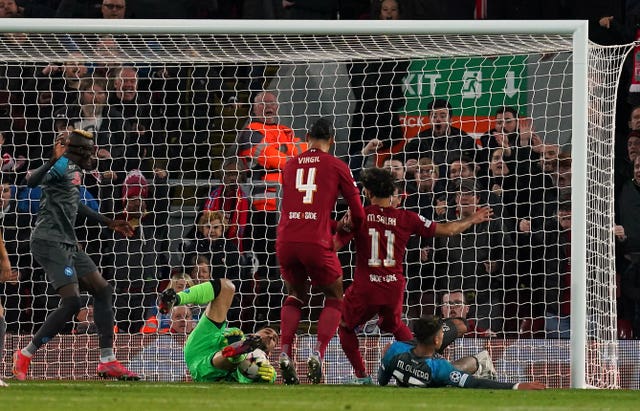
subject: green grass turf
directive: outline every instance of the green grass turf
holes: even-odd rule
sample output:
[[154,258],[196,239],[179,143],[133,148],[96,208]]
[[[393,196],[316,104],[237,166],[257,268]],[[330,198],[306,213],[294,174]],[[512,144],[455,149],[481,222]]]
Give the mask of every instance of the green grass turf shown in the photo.
[[176,383],[55,381],[36,381],[18,382],[9,380],[10,387],[0,389],[0,410],[15,411],[25,410],[68,411],[80,410],[139,411],[238,410],[242,411],[351,410],[373,411],[378,410],[427,410],[431,411],[452,410],[474,411],[479,410],[635,410],[640,409],[640,391],[610,390],[556,390],[534,391],[496,390],[476,390],[455,388],[435,389],[404,389],[393,387],[375,387],[322,385],[316,386],[304,385],[296,386]]

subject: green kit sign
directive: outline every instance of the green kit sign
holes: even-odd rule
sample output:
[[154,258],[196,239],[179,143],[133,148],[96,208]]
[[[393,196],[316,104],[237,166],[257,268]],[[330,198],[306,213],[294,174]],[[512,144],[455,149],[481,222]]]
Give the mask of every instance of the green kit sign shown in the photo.
[[409,115],[427,115],[429,103],[435,98],[447,99],[452,104],[454,116],[490,116],[498,106],[511,106],[517,109],[523,114],[527,100],[527,56],[502,56],[493,58],[468,57],[464,58],[447,58],[413,61],[410,65],[403,87],[406,100],[405,112]]

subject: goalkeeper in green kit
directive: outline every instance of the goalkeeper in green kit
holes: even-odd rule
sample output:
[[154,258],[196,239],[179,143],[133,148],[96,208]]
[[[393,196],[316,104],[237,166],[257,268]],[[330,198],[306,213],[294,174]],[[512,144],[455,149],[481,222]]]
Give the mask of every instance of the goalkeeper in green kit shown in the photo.
[[207,304],[205,313],[189,336],[184,348],[185,361],[194,382],[210,382],[227,381],[243,383],[264,382],[273,383],[276,378],[276,371],[266,358],[257,358],[258,372],[253,379],[243,373],[241,365],[247,356],[256,349],[260,349],[268,355],[278,344],[278,333],[270,328],[264,328],[246,337],[240,329],[228,327],[226,317],[236,289],[231,280],[216,278],[207,282],[196,285],[178,293],[171,289],[165,290],[160,296],[159,309],[160,313],[169,313],[174,305],[182,305],[193,304],[198,305]]

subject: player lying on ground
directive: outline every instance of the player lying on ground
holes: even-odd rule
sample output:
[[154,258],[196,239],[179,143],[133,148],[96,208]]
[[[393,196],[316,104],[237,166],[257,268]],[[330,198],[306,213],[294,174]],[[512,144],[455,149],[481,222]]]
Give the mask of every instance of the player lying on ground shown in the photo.
[[[226,318],[233,299],[235,288],[230,280],[216,278],[204,283],[196,285],[176,294],[173,289],[166,289],[160,297],[159,312],[168,313],[174,305],[194,304],[198,305],[207,304],[205,313],[187,339],[184,349],[185,361],[193,380],[199,382],[233,381],[242,383],[261,382],[275,382],[277,372],[269,362],[268,355],[278,344],[278,334],[272,328],[264,328],[251,335],[244,336],[241,330],[227,326]],[[255,357],[255,367],[248,370],[250,359]]]
[[[438,223],[426,219],[414,212],[397,208],[392,205],[392,199],[396,188],[394,176],[387,169],[371,168],[361,172],[361,181],[364,193],[371,203],[365,209],[366,221],[358,228],[350,229],[349,213],[343,220],[342,228],[333,239],[336,251],[355,237],[356,251],[356,268],[353,282],[345,293],[339,333],[341,345],[355,372],[353,383],[372,384],[371,378],[366,372],[365,365],[360,352],[356,328],[364,324],[377,314],[379,318],[378,325],[382,331],[392,333],[397,341],[410,341],[413,337],[411,331],[401,318],[406,282],[403,272],[403,264],[407,243],[413,234],[427,239],[436,236],[451,236],[463,232],[472,226],[490,220],[493,210],[489,207],[481,207],[471,216],[450,222]],[[469,370],[478,368],[478,363],[474,358],[470,361]]]
[[415,342],[407,342],[395,341],[388,349],[382,358],[378,373],[378,381],[380,385],[385,386],[390,382],[391,378],[395,378],[397,385],[403,387],[419,387],[423,388],[452,386],[466,388],[510,389],[529,390],[538,390],[546,388],[544,384],[536,382],[509,383],[474,377],[468,373],[456,368],[453,364],[437,353],[442,344],[444,333],[441,319],[436,316],[428,315],[414,321],[413,328]]

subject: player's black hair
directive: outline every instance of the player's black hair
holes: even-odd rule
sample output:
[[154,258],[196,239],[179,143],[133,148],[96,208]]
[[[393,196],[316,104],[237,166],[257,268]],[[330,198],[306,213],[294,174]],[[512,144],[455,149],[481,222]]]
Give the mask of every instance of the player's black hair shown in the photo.
[[389,170],[380,168],[370,168],[362,171],[360,175],[360,181],[365,189],[369,191],[371,196],[379,198],[386,198],[392,196],[395,190],[395,179]]
[[442,327],[443,323],[439,316],[431,315],[426,315],[418,319],[413,322],[413,332],[415,337],[418,342],[426,344],[432,344],[433,338]]
[[328,140],[335,135],[335,130],[332,121],[326,117],[322,117],[317,120],[311,127],[308,132],[309,136],[313,138],[318,139]]

